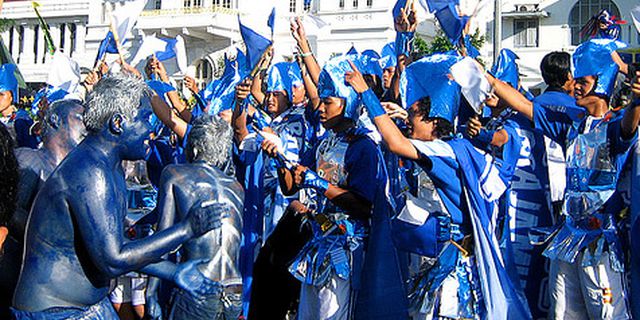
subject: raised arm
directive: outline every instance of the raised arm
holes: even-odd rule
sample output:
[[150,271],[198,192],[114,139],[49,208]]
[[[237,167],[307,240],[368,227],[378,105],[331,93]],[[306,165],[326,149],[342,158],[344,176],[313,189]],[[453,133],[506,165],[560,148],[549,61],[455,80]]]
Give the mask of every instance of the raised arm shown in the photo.
[[171,130],[177,134],[182,140],[187,132],[187,122],[177,115],[169,106],[163,99],[156,95],[151,98],[151,103],[153,111],[160,121]]
[[489,82],[494,90],[494,94],[497,96],[513,109],[517,111],[526,117],[533,122],[533,103],[530,101],[516,89],[487,73],[486,77]]
[[318,83],[321,70],[319,65],[314,56],[308,41],[304,27],[300,18],[297,17],[291,21],[291,26],[290,26],[292,35],[296,41],[298,46],[305,65],[314,84]]
[[378,99],[366,83],[362,75],[354,64],[350,62],[353,70],[345,74],[345,79],[354,89],[359,94],[361,94],[364,105],[382,137],[389,150],[395,154],[406,158],[415,160],[419,159],[419,154],[409,139],[406,138],[395,124],[391,118],[387,115]]

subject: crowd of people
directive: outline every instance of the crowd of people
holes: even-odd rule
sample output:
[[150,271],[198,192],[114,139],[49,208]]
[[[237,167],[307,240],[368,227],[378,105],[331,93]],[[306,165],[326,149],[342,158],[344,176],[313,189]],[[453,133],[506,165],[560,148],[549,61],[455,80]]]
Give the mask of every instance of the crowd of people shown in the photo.
[[199,91],[192,77],[183,79],[192,100],[174,88],[161,61],[150,56],[143,73],[121,60],[109,67],[105,62],[86,76],[79,92],[58,97],[44,93],[33,106],[18,107],[16,65],[0,66],[0,246],[0,319],[495,319],[631,319],[636,311],[633,302],[638,271],[634,197],[638,197],[640,146],[636,142],[640,115],[640,69],[622,60],[616,50],[625,47],[614,19],[604,10],[584,29],[587,39],[571,54],[558,51],[545,54],[539,68],[547,90],[535,97],[520,85],[516,53],[504,48],[491,68],[483,65],[464,30],[453,41],[455,50],[419,56],[412,49],[417,25],[415,8],[407,5],[394,17],[397,37],[380,51],[350,52],[319,64],[311,49],[301,19],[291,20],[291,33],[299,49],[283,62],[267,48],[257,65],[249,67],[241,50],[235,60],[225,59],[226,90]]

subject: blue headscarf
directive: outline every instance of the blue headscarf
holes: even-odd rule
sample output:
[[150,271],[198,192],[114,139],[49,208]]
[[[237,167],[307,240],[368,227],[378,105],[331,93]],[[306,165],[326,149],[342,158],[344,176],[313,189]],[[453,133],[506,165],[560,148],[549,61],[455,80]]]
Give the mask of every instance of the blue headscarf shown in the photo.
[[14,64],[7,63],[9,64],[4,64],[0,66],[0,92],[7,91],[11,91],[12,93],[13,102],[18,101],[18,82],[15,76],[15,72],[18,67]]
[[610,97],[613,92],[616,76],[619,68],[612,58],[611,53],[616,50],[627,47],[626,43],[610,39],[590,39],[579,46],[573,54],[573,62],[575,67],[574,74],[574,78],[581,78],[587,76],[597,76],[597,84],[594,93]]
[[403,105],[407,109],[415,102],[425,97],[430,97],[431,103],[429,117],[437,117],[445,119],[453,123],[453,121],[458,112],[460,97],[460,87],[449,75],[451,66],[462,59],[460,56],[444,53],[437,53],[423,58],[409,65],[402,74],[400,81],[400,92]]
[[285,91],[290,102],[293,101],[293,87],[302,85],[301,71],[297,63],[293,62],[280,62],[271,66],[268,71],[267,88],[267,92],[280,91]]
[[382,69],[384,69],[392,67],[396,67],[397,63],[397,55],[395,49],[395,43],[393,42],[389,42],[382,48],[381,53],[381,58],[379,61]]
[[373,75],[378,76],[379,79],[382,79],[383,71],[379,63],[379,59],[363,53],[362,54],[348,55],[345,57],[353,62],[357,61],[359,62],[358,67],[360,72],[364,75]]
[[509,84],[514,88],[518,89],[519,79],[519,73],[518,66],[515,60],[520,59],[514,52],[509,49],[502,49],[499,54],[498,58],[496,62],[492,67],[491,72],[493,76]]
[[345,99],[345,104],[344,117],[354,120],[358,120],[358,115],[357,108],[360,100],[357,93],[349,84],[345,82],[345,73],[348,71],[353,71],[348,61],[350,59],[359,70],[364,70],[364,68],[358,59],[351,59],[355,56],[339,56],[328,61],[323,68],[320,74],[318,84],[318,91],[320,99],[331,97],[337,97]]

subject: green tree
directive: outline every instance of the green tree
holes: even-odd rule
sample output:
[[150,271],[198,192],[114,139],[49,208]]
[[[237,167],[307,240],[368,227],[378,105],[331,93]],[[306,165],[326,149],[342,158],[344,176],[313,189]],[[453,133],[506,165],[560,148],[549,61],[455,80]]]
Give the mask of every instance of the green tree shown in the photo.
[[[445,52],[456,49],[441,29],[438,29],[436,35],[432,41],[428,43],[423,39],[418,36],[415,37],[414,44],[414,50],[415,54],[419,57],[432,54],[434,53]],[[486,37],[480,34],[480,30],[476,29],[474,33],[470,35],[470,40],[472,45],[479,49],[483,46],[486,41]]]
[[0,19],[0,32],[3,32],[9,29],[13,26],[15,25],[15,21],[11,19],[1,18]]

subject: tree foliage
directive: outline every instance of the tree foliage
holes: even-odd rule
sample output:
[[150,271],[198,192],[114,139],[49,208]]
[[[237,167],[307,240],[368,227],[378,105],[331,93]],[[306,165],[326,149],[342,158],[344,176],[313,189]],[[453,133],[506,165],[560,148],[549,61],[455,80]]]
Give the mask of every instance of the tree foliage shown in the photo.
[[[429,43],[420,37],[416,35],[414,42],[414,53],[419,57],[421,57],[435,53],[447,52],[455,49],[454,45],[450,41],[441,29],[439,29],[436,34],[433,40]],[[476,29],[474,33],[470,35],[470,40],[472,45],[479,49],[484,45],[486,41],[486,37],[480,34],[480,30]]]
[[0,32],[3,32],[10,29],[11,27],[15,25],[15,21],[11,19],[1,18],[0,19]]

